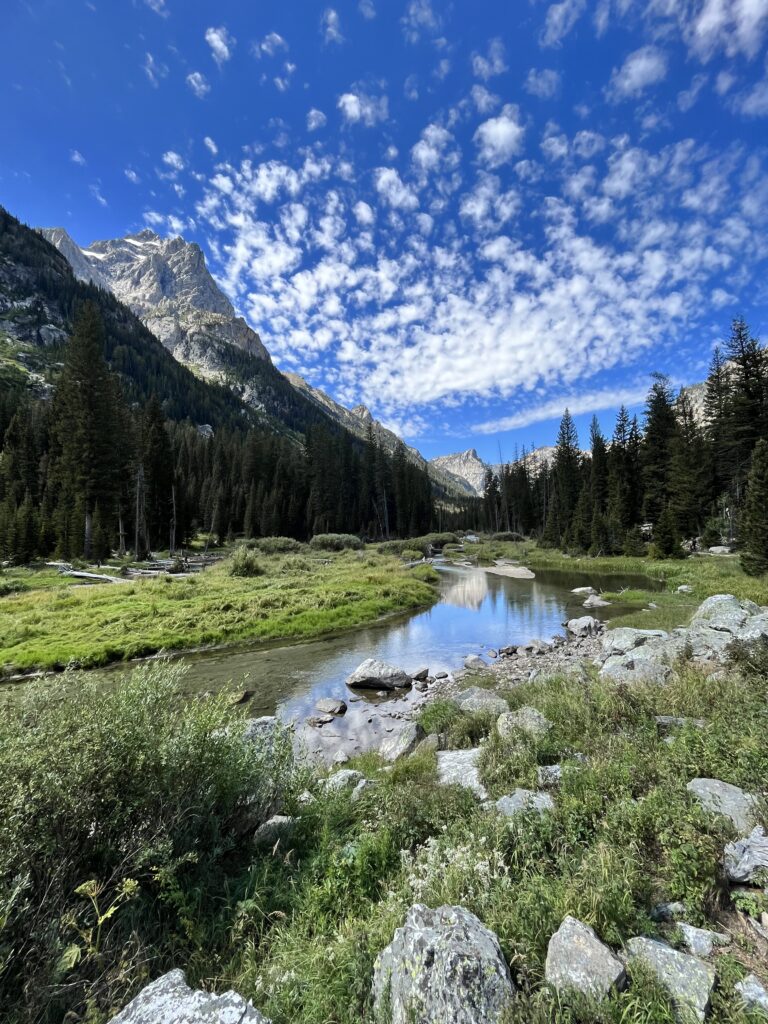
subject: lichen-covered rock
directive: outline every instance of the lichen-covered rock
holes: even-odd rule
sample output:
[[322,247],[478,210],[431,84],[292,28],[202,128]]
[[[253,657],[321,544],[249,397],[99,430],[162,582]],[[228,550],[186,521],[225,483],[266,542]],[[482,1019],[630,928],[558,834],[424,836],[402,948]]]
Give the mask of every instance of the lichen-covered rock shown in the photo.
[[517,788],[509,795],[499,798],[495,803],[496,809],[506,817],[512,817],[530,810],[534,810],[541,814],[554,809],[554,802],[551,795],[521,788]]
[[768,990],[753,973],[745,978],[734,986],[746,1007],[751,1010],[764,1010],[768,1015]]
[[687,784],[688,791],[692,793],[704,809],[728,817],[740,832],[747,833],[756,825],[757,802],[755,796],[738,787],[716,779],[696,778]]
[[615,655],[623,655],[649,643],[668,639],[669,634],[661,630],[646,630],[627,627],[619,627],[612,630],[607,631],[602,640],[602,653],[605,658]]
[[403,927],[397,929],[393,939],[376,960],[373,979],[374,1015],[379,1024],[491,1024],[500,1020],[513,999],[515,989],[496,936],[480,922],[477,917],[462,907],[443,906],[433,910],[418,904],[410,907]]
[[514,712],[507,711],[502,713],[497,720],[497,730],[501,739],[506,739],[517,731],[533,736],[544,736],[552,727],[552,723],[542,714],[536,708],[525,706]]
[[487,793],[479,778],[478,761],[481,751],[479,747],[467,750],[438,751],[437,755],[438,767],[438,779],[441,784],[448,785],[459,785],[469,789],[480,799],[486,799]]
[[364,778],[363,774],[357,770],[349,769],[342,769],[320,781],[320,787],[327,792],[337,792],[354,787]]
[[715,946],[728,944],[730,938],[724,933],[695,927],[681,922],[677,927],[683,943],[690,953],[700,957],[707,957],[711,955]]
[[398,688],[407,688],[411,683],[411,677],[401,669],[380,660],[369,658],[359,665],[346,681],[349,688],[358,689],[390,690]]
[[714,968],[696,957],[674,949],[666,943],[643,937],[629,939],[625,948],[625,955],[628,963],[640,962],[655,975],[658,980],[668,991],[677,1008],[682,1012],[692,1013],[696,1019],[703,1021],[708,1011],[715,978]]
[[392,762],[401,757],[411,754],[425,737],[426,733],[421,725],[416,722],[407,722],[392,733],[384,738],[378,749],[379,754],[384,760]]
[[294,817],[283,815],[275,815],[257,827],[252,840],[254,846],[258,849],[262,849],[274,847],[278,843],[288,840],[295,829],[298,819]]
[[586,615],[568,620],[565,625],[568,632],[575,636],[582,637],[593,636],[601,630],[602,626],[599,620],[590,615]]
[[613,989],[622,988],[626,978],[624,966],[605,944],[601,942],[592,928],[571,916],[566,916],[558,930],[549,941],[545,967],[545,980],[558,991],[578,991],[598,999],[604,998]]
[[232,990],[219,995],[191,989],[186,983],[184,973],[177,969],[165,974],[142,990],[117,1016],[112,1019],[111,1024],[270,1024],[269,1020],[256,1010],[251,1003]]
[[490,690],[476,686],[472,686],[458,693],[455,699],[461,710],[470,712],[485,711],[498,715],[510,709],[507,701]]
[[730,881],[741,883],[760,883],[764,879],[768,882],[768,839],[762,827],[758,826],[747,837],[728,844],[724,851],[724,865],[727,876]]
[[563,769],[561,764],[539,766],[537,769],[537,784],[543,788],[557,788],[560,784],[562,780],[562,773]]

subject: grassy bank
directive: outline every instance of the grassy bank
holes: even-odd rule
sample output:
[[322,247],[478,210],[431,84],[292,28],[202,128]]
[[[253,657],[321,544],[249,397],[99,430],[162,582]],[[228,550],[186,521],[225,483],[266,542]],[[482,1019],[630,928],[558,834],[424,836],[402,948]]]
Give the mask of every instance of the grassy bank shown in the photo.
[[[751,1024],[760,1020],[741,1009],[733,984],[751,970],[765,977],[764,951],[738,915],[738,908],[757,915],[768,906],[760,893],[733,905],[721,880],[721,848],[734,834],[726,820],[703,813],[685,789],[693,776],[717,777],[759,793],[768,775],[768,685],[765,674],[734,671],[717,683],[683,665],[668,686],[620,688],[607,682],[537,681],[508,692],[510,708],[533,705],[553,722],[547,735],[499,738],[492,717],[465,714],[447,700],[432,705],[422,719],[428,731],[447,732],[455,745],[472,745],[485,738],[480,774],[493,797],[536,784],[536,767],[559,761],[566,766],[553,813],[504,819],[480,807],[466,789],[439,786],[434,753],[416,754],[387,770],[370,754],[357,764],[375,784],[354,802],[347,791],[330,794],[282,760],[265,767],[266,748],[250,750],[237,741],[238,730],[221,730],[234,713],[222,701],[179,702],[174,689],[178,670],[159,665],[139,670],[134,679],[108,698],[87,680],[73,702],[58,703],[45,686],[31,686],[27,702],[0,723],[0,965],[0,993],[7,1021],[52,1024],[69,1011],[92,1024],[102,1024],[139,988],[171,967],[184,967],[191,984],[240,991],[277,1024],[370,1024],[372,964],[414,902],[463,905],[497,933],[521,996],[505,1024],[671,1024],[677,1019],[666,994],[639,971],[631,972],[631,986],[599,1008],[554,995],[542,982],[548,939],[569,912],[592,926],[614,949],[638,933],[678,941],[673,928],[654,922],[650,910],[659,901],[682,900],[688,922],[728,930],[732,941],[717,953],[718,979],[711,1024]],[[253,850],[248,833],[277,796],[285,812],[301,816],[295,833],[272,849]],[[663,742],[652,719],[657,713],[705,718],[705,729],[682,728],[670,744]],[[296,793],[308,785],[315,802],[297,805]]]
[[[683,559],[654,560],[642,557],[615,556],[600,558],[570,556],[559,551],[540,547],[532,542],[504,542],[486,541],[476,545],[467,544],[462,552],[452,552],[449,556],[458,561],[467,559],[481,566],[492,565],[497,558],[513,558],[533,570],[549,570],[567,573],[583,573],[588,576],[625,578],[642,576],[665,585],[662,590],[638,587],[605,590],[603,595],[614,604],[623,604],[632,609],[628,614],[615,619],[613,625],[669,629],[686,624],[697,607],[705,598],[715,593],[730,593],[742,599],[750,599],[761,605],[768,605],[768,578],[755,578],[744,574],[737,556],[713,556],[699,555]],[[691,593],[676,593],[680,585],[691,586]]]
[[300,554],[256,556],[261,576],[231,577],[227,561],[193,577],[172,577],[81,587],[50,570],[17,572],[14,576],[26,589],[0,598],[0,667],[5,674],[36,669],[59,669],[71,664],[90,667],[167,650],[280,638],[305,639],[368,623],[388,613],[411,610],[432,603],[436,594],[429,581],[435,574],[426,567],[407,571],[397,558],[370,552],[317,553],[308,551]]

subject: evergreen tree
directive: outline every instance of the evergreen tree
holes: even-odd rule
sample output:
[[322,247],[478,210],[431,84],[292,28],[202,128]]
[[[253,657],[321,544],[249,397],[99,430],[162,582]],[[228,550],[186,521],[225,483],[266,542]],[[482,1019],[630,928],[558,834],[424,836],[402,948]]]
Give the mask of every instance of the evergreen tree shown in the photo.
[[660,374],[653,374],[654,380],[647,399],[645,419],[645,430],[641,450],[644,492],[643,514],[651,523],[657,523],[669,500],[672,447],[677,428],[672,391],[667,377]]
[[596,507],[602,512],[606,509],[608,496],[608,453],[605,439],[598,422],[597,417],[593,416],[590,428],[590,445],[591,449],[590,478],[591,504]]
[[686,391],[682,388],[676,403],[676,413],[678,428],[672,439],[671,450],[669,487],[671,512],[674,518],[677,532],[683,537],[690,538],[697,536],[705,514],[706,462],[704,439],[695,419],[691,403]]
[[681,557],[680,539],[677,530],[675,519],[670,505],[666,504],[662,510],[654,527],[653,539],[657,554],[661,557]]
[[768,572],[768,440],[761,438],[757,443],[753,454],[751,467],[748,479],[745,505],[741,528],[742,551],[740,560],[744,571],[753,576],[761,576]]

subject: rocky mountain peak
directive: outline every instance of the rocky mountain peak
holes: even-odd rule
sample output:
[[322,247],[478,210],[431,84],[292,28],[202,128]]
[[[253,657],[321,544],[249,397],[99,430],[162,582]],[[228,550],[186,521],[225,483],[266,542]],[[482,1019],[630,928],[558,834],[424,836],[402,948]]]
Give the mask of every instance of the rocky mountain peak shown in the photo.
[[353,415],[365,422],[372,421],[373,417],[369,409],[363,404],[359,404],[350,410]]

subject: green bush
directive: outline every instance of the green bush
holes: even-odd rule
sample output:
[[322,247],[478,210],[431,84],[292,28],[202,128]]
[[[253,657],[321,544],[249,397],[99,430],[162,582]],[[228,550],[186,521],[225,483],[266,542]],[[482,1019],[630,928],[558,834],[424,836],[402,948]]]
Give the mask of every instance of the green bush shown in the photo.
[[181,699],[182,667],[159,663],[139,669],[113,686],[87,680],[66,686],[66,700],[51,682],[31,686],[24,698],[6,706],[0,725],[0,966],[0,1004],[4,1021],[105,1020],[153,976],[179,962],[194,966],[195,956],[214,957],[234,879],[242,878],[255,857],[248,841],[252,830],[269,815],[276,801],[291,799],[297,785],[289,738],[277,732],[270,742],[247,740],[225,696],[199,701]]
[[254,543],[264,554],[281,554],[298,553],[303,550],[303,545],[297,540],[293,538],[280,536],[257,538]]
[[248,550],[245,546],[238,546],[233,553],[228,565],[228,574],[234,577],[246,577],[244,578],[257,577],[263,575],[265,571],[258,559],[256,552]]
[[331,533],[315,535],[310,541],[310,547],[315,550],[337,551],[348,550],[361,550],[364,546],[363,542],[358,536],[350,534],[340,534]]
[[491,541],[508,542],[520,542],[525,540],[523,535],[515,531],[502,531],[491,534]]
[[419,551],[421,555],[427,555],[434,549],[442,549],[447,544],[458,544],[458,537],[452,533],[431,533],[423,536],[385,542],[379,545],[378,549],[379,553],[402,555],[404,551]]
[[404,561],[419,561],[423,558],[423,554],[420,550],[405,548],[400,553]]

